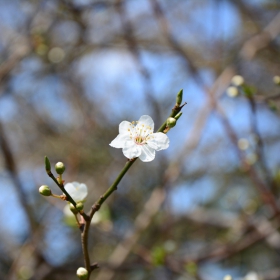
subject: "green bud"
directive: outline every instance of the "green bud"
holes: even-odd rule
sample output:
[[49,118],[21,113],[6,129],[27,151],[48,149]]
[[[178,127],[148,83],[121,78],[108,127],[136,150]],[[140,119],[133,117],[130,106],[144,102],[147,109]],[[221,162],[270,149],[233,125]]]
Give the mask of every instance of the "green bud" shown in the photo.
[[162,265],[164,263],[166,256],[166,252],[163,247],[157,247],[153,248],[151,252],[152,262],[155,265]]
[[78,211],[72,203],[70,203],[69,206],[70,209],[74,215],[78,214],[79,211]]
[[76,274],[80,280],[84,280],[88,279],[88,272],[85,268],[81,267],[79,269],[78,267]]
[[175,126],[176,124],[176,119],[171,117],[169,117],[166,122],[168,128],[169,126],[170,128]]
[[182,112],[180,112],[174,117],[177,121],[182,115]]
[[49,160],[47,156],[45,156],[45,169],[48,174],[51,170],[51,165]]
[[176,105],[179,106],[181,105],[183,97],[183,89],[182,89],[178,92],[176,100]]
[[51,196],[52,194],[51,190],[50,189],[47,185],[42,185],[39,189],[39,193],[44,196]]
[[55,167],[57,174],[61,174],[59,175],[63,174],[64,170],[65,172],[65,167],[63,163],[61,162],[57,162],[55,166]]
[[245,84],[245,85],[242,86],[242,90],[243,90],[245,96],[250,99],[253,98],[254,94],[256,91],[254,87],[250,86],[249,86]]
[[84,206],[85,205],[81,202],[78,202],[76,205],[76,209],[80,211],[83,210]]

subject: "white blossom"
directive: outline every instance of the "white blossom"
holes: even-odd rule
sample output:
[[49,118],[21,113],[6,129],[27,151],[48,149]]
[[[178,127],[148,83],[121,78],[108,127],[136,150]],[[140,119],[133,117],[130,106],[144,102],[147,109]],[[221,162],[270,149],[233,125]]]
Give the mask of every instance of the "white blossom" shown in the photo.
[[84,183],[72,182],[73,183],[68,183],[65,185],[65,189],[74,200],[76,202],[83,201],[86,197],[88,193],[87,187]]
[[115,148],[122,148],[123,153],[127,158],[132,159],[138,157],[144,162],[152,161],[155,157],[155,151],[166,149],[169,147],[169,139],[166,134],[161,132],[153,133],[154,127],[154,123],[151,117],[147,115],[144,115],[140,117],[139,121],[130,123],[131,122],[125,121],[121,122],[119,126],[119,134],[109,145]]

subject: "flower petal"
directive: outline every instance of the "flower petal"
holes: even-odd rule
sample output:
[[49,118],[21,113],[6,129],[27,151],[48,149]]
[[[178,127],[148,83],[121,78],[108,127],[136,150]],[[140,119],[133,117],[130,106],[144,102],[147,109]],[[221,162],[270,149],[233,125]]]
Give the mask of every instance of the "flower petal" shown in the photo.
[[123,148],[126,141],[132,140],[130,139],[130,134],[119,134],[109,145],[115,148]]
[[145,128],[145,129],[150,128],[151,131],[148,133],[152,133],[154,130],[154,123],[151,117],[147,115],[142,115],[144,116],[141,116],[137,124],[136,128],[138,128],[142,129],[143,124]]
[[147,140],[147,143],[149,146],[157,151],[161,150],[166,149],[169,147],[169,139],[167,135],[161,132],[157,132],[150,135]]
[[133,127],[135,126],[131,123],[127,121],[122,121],[119,126],[119,133],[122,134],[130,133],[131,129],[135,128]]
[[129,140],[131,141],[126,141],[124,144],[123,150],[122,150],[124,155],[128,158],[131,159],[137,157],[139,157],[141,153],[141,146],[135,144],[133,140]]
[[140,156],[139,157],[141,161],[146,162],[152,161],[155,157],[155,150],[147,145],[143,145],[142,148],[142,152]]
[[85,199],[88,193],[87,186],[84,184],[83,183],[81,184],[77,182],[71,182],[73,183],[68,183],[65,185],[65,189],[69,194],[76,202],[81,201]]

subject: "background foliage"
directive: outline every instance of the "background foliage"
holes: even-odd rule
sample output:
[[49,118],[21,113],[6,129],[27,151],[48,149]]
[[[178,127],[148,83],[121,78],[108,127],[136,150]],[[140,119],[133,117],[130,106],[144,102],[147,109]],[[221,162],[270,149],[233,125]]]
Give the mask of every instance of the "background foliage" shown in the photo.
[[[177,125],[169,134],[171,141],[170,149],[158,153],[152,163],[144,163],[137,161],[121,183],[118,190],[108,200],[94,221],[90,234],[91,259],[99,263],[102,268],[94,272],[91,278],[100,280],[115,279],[222,279],[224,275],[230,274],[239,280],[252,270],[265,279],[279,279],[280,219],[279,213],[280,159],[279,87],[273,83],[273,77],[279,74],[279,62],[280,2],[276,0],[172,0],[107,0],[56,0],[40,1],[0,0],[0,143],[1,147],[0,168],[0,213],[1,221],[0,242],[0,279],[75,279],[76,269],[83,264],[79,233],[71,218],[63,213],[65,202],[51,198],[45,199],[38,194],[38,186],[48,183],[55,194],[60,192],[44,172],[44,156],[48,155],[53,165],[59,160],[66,164],[65,181],[85,182],[90,191],[85,207],[86,211],[109,186],[126,161],[121,151],[108,146],[118,133],[118,124],[123,120],[138,120],[141,115],[147,114],[154,118],[156,128],[166,119],[174,103],[176,94],[183,87],[187,104]],[[235,98],[226,92],[235,74],[243,75],[246,84]]]

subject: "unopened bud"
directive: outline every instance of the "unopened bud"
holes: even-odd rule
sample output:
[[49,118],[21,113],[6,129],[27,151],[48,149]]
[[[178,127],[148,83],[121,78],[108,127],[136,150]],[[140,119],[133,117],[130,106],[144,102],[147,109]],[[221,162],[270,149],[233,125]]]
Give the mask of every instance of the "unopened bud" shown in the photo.
[[237,88],[235,86],[231,86],[229,87],[228,87],[227,91],[226,91],[228,96],[231,97],[236,97],[238,94],[239,93]]
[[274,76],[273,78],[273,82],[277,85],[280,85],[280,77],[278,76]]
[[81,267],[77,270],[76,274],[80,280],[86,280],[88,277],[88,272],[85,268]]
[[76,205],[76,209],[79,211],[83,210],[84,206],[85,205],[81,202],[78,202]]
[[168,127],[172,128],[173,127],[176,125],[176,119],[171,117],[169,117],[166,122],[167,126]]
[[57,162],[55,166],[55,167],[57,174],[61,175],[65,171],[65,167],[63,163],[61,162]]
[[51,170],[51,165],[49,160],[47,156],[45,156],[45,169],[48,174]]
[[70,209],[74,215],[78,214],[79,210],[78,212],[78,208],[77,210],[76,207],[71,203],[70,202],[69,207]]
[[239,75],[235,75],[232,79],[231,81],[233,85],[238,87],[239,86],[243,85],[244,83],[244,79],[243,77]]
[[39,193],[44,196],[51,196],[52,194],[51,190],[50,189],[47,185],[42,185],[39,189]]
[[183,97],[183,89],[181,89],[178,93],[176,99],[176,105],[179,106],[181,105]]

